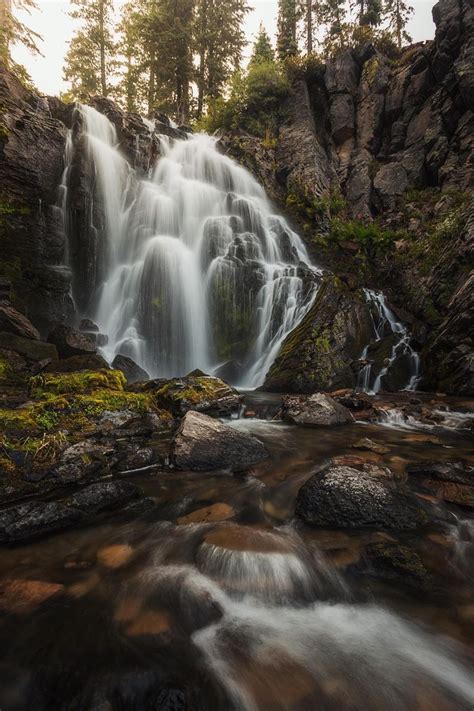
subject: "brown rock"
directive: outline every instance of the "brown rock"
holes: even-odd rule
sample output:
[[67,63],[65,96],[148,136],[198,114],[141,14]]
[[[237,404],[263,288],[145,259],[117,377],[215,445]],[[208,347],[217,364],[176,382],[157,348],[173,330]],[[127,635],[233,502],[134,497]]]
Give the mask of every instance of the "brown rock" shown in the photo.
[[64,585],[37,580],[12,579],[0,582],[0,609],[6,612],[14,614],[29,612],[50,598],[58,594],[64,590]]

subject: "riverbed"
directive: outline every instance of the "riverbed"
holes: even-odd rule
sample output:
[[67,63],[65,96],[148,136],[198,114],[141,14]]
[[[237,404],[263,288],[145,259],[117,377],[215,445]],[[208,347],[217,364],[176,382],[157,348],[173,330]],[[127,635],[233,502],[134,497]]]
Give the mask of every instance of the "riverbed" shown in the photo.
[[[459,401],[447,403],[456,415],[437,427],[415,422],[358,423],[332,428],[299,428],[277,420],[279,397],[247,392],[242,416],[230,424],[256,436],[268,446],[270,458],[241,476],[223,472],[208,474],[167,471],[137,473],[134,478],[155,505],[131,517],[51,536],[28,545],[2,549],[0,560],[1,620],[0,708],[4,711],[26,709],[110,710],[121,709],[288,711],[332,710],[384,711],[473,709],[474,701],[473,653],[474,625],[474,517],[469,509],[437,503],[429,492],[417,492],[446,510],[445,523],[415,532],[313,529],[294,517],[296,494],[304,482],[332,459],[356,456],[388,468],[402,481],[408,464],[425,460],[474,462],[472,433],[463,418],[471,403]],[[410,575],[380,575],[366,564],[367,547],[378,542],[395,543],[417,553],[433,584],[415,586]],[[385,448],[383,453],[353,448],[363,437]]]

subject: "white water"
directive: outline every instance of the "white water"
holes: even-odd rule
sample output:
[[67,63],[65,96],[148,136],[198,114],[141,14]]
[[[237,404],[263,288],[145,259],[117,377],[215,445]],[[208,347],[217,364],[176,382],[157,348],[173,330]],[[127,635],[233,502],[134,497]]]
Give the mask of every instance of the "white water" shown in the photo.
[[153,377],[183,375],[197,367],[210,374],[226,364],[232,375],[227,377],[242,386],[252,388],[261,384],[285,337],[299,322],[313,301],[316,289],[305,246],[282,217],[274,214],[263,190],[247,171],[216,150],[216,139],[201,134],[173,142],[161,136],[161,154],[148,179],[139,179],[117,148],[117,132],[108,119],[91,107],[80,106],[91,155],[95,167],[98,193],[104,211],[98,255],[103,282],[91,297],[92,313],[82,314],[95,320],[109,339],[103,354],[111,361],[119,353],[130,356]]
[[[271,531],[223,524],[221,530],[229,533],[220,540],[212,539],[214,527],[198,525],[164,529],[160,523],[163,534],[146,571],[125,585],[125,596],[137,589],[147,600],[164,601],[171,598],[178,618],[193,629],[192,641],[201,651],[211,675],[225,691],[230,703],[221,707],[250,711],[298,711],[304,709],[351,709],[355,711],[407,710],[421,708],[425,693],[430,708],[452,707],[467,710],[474,702],[474,676],[463,662],[463,648],[453,641],[434,634],[379,605],[355,603],[339,572],[325,563],[323,555],[316,556],[293,529],[285,527]],[[171,563],[173,544],[180,550],[204,533],[194,558],[198,570],[191,564]],[[237,537],[240,528],[244,537]]]
[[[420,357],[410,344],[411,335],[405,325],[398,321],[393,313],[388,307],[383,293],[364,288],[367,304],[377,312],[375,318],[372,309],[371,314],[375,337],[373,342],[378,342],[384,338],[387,329],[399,338],[393,344],[391,354],[386,365],[385,364],[373,378],[373,365],[369,362],[360,369],[358,376],[357,389],[370,394],[375,394],[379,392],[382,386],[384,378],[397,359],[403,356],[408,356],[410,363],[410,373],[404,390],[415,391],[420,379]],[[369,345],[364,348],[359,360],[367,360]]]

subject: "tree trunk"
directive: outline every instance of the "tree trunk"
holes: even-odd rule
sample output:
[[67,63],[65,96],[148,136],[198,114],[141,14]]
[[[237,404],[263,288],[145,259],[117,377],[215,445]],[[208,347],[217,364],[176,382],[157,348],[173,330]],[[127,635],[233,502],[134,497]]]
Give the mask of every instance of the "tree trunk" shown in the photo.
[[309,55],[313,50],[313,8],[312,6],[313,0],[306,0],[306,15],[307,45],[307,54]]
[[100,65],[101,87],[102,95],[106,98],[108,91],[107,92],[106,72],[105,47],[104,24],[105,26],[104,17],[104,5],[103,0],[100,0],[99,28],[100,38]]

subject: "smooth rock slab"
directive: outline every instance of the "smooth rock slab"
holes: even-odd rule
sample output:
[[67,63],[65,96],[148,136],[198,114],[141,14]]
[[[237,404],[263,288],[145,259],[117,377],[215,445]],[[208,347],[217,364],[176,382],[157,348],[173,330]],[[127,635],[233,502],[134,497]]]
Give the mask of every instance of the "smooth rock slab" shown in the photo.
[[353,417],[350,411],[345,407],[328,395],[321,393],[316,393],[310,396],[287,396],[283,398],[283,415],[284,419],[294,424],[308,426],[330,426],[346,424],[353,422]]
[[345,528],[358,528],[363,527],[405,530],[415,529],[428,523],[429,519],[427,507],[404,485],[395,484],[388,479],[374,476],[370,473],[357,470],[347,466],[338,466],[315,474],[302,486],[297,495],[296,514],[307,523],[315,526]]
[[173,462],[178,469],[198,471],[207,471],[219,469],[243,470],[259,462],[268,457],[268,452],[264,444],[255,437],[223,424],[219,421],[201,413],[190,411],[185,416],[173,440],[171,453]]

